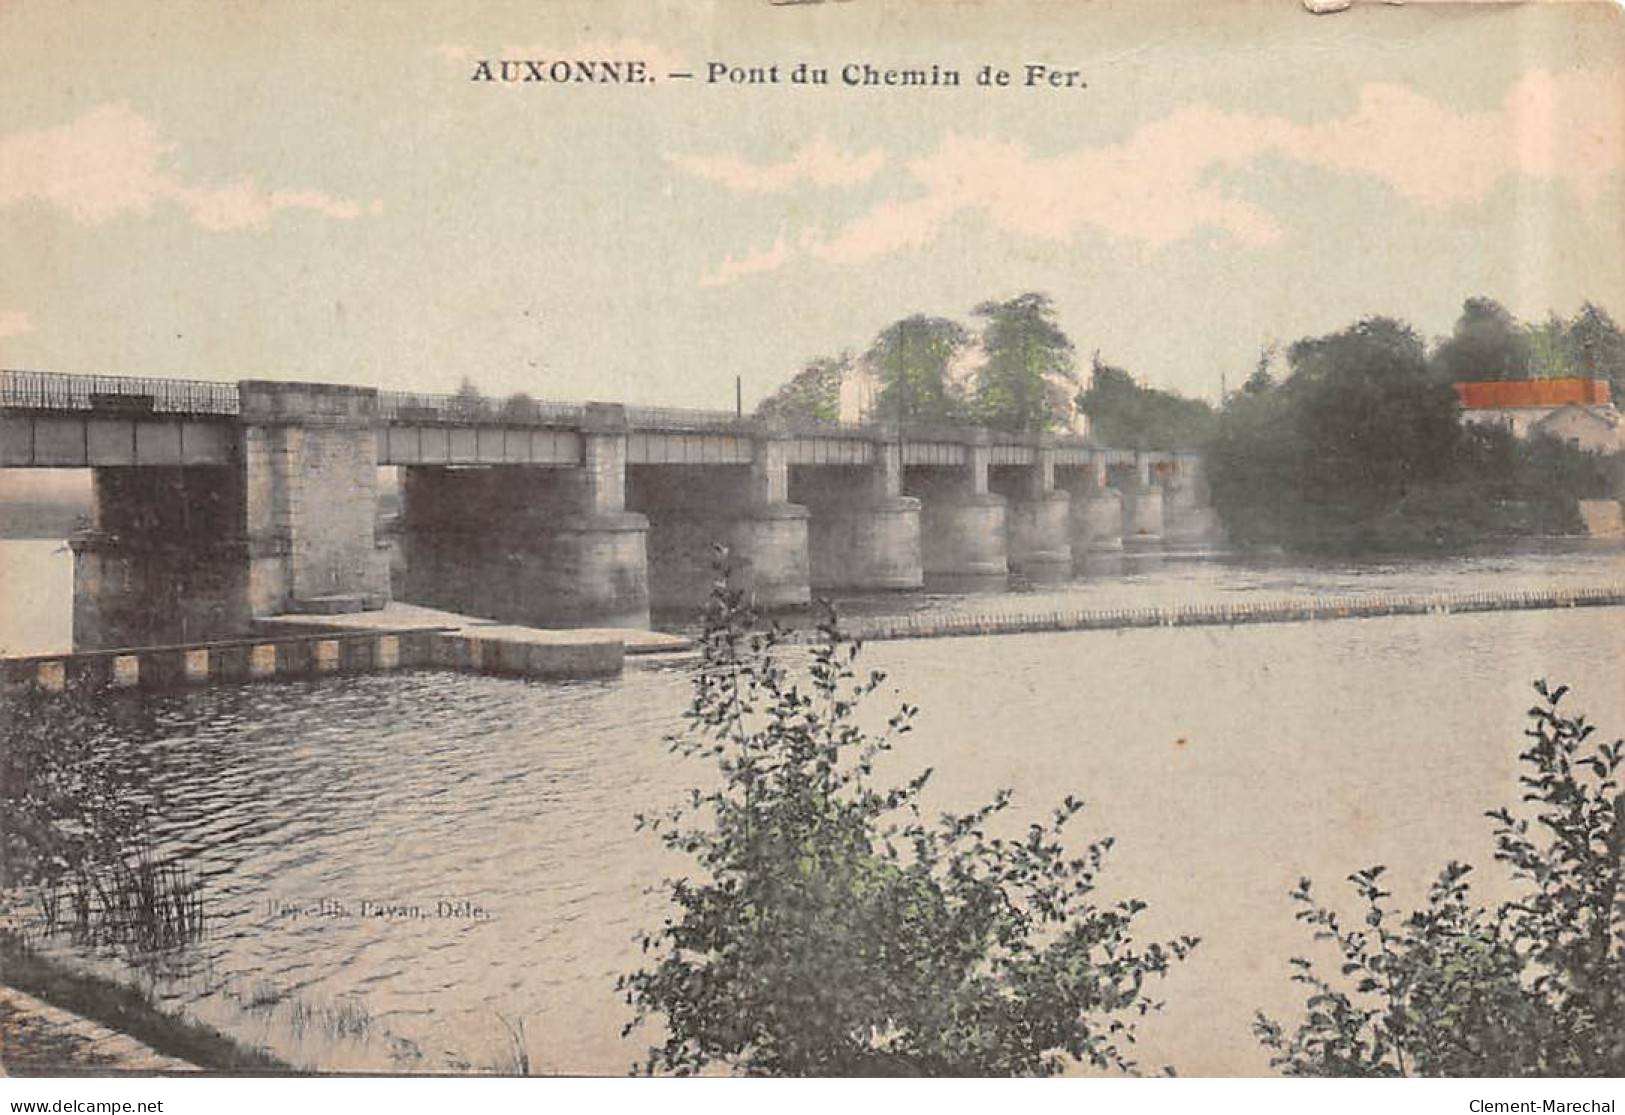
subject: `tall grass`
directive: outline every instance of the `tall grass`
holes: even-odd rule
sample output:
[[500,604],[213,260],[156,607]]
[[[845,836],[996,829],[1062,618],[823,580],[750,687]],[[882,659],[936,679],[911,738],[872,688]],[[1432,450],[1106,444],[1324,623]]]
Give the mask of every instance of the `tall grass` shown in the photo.
[[84,860],[37,887],[44,932],[49,936],[66,933],[78,942],[94,945],[121,945],[144,951],[172,949],[202,940],[205,924],[201,885],[179,861],[157,858],[149,847],[143,847],[130,856],[120,856],[103,861]]

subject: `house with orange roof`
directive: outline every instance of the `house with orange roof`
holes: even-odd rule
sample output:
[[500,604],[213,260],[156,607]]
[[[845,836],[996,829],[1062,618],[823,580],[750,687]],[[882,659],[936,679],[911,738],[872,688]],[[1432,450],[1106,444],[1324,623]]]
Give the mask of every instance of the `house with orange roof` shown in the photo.
[[1462,405],[1462,421],[1503,427],[1521,438],[1541,431],[1585,450],[1605,453],[1625,450],[1625,427],[1612,399],[1610,386],[1607,380],[1568,377],[1544,379],[1457,382],[1453,386]]

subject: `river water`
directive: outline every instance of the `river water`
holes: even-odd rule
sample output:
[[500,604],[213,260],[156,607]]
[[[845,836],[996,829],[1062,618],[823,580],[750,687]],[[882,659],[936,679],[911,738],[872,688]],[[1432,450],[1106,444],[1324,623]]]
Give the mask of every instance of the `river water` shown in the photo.
[[[535,1071],[623,1073],[643,1047],[625,1038],[613,979],[639,962],[634,932],[657,925],[665,905],[649,888],[681,867],[632,827],[632,813],[664,806],[707,771],[669,756],[661,737],[678,726],[689,695],[686,664],[635,667],[617,681],[559,685],[431,672],[252,685],[130,700],[119,731],[134,786],[154,800],[158,844],[203,877],[210,934],[160,971],[110,957],[77,959],[152,984],[159,998],[311,1068],[391,1070],[510,1070],[521,1039]],[[1385,862],[1402,897],[1414,897],[1449,858],[1479,863],[1488,898],[1497,894],[1486,809],[1515,800],[1516,758],[1534,677],[1558,679],[1611,738],[1625,729],[1625,611],[1603,608],[1208,628],[1084,632],[870,644],[864,660],[889,672],[887,707],[903,697],[923,710],[887,770],[900,777],[932,765],[930,805],[965,809],[1010,786],[1019,823],[1074,793],[1089,803],[1072,828],[1077,840],[1108,833],[1118,839],[1103,879],[1108,898],[1144,898],[1143,935],[1200,934],[1199,951],[1157,988],[1168,1008],[1141,1026],[1140,1060],[1194,1074],[1262,1074],[1268,1059],[1249,1033],[1254,1009],[1294,1018],[1301,1000],[1286,960],[1310,948],[1287,894],[1302,874],[1332,896],[1349,870]],[[1615,583],[1625,578],[1618,547],[1572,546],[1438,562],[1302,567],[1239,561],[1142,560],[1031,594],[1082,606],[1380,591],[1415,592]],[[65,623],[17,586],[65,586],[60,552],[29,542],[38,567],[21,576],[22,550],[7,550],[5,645],[43,647],[53,637],[36,622]],[[857,601],[854,609],[1011,607],[1009,594]]]

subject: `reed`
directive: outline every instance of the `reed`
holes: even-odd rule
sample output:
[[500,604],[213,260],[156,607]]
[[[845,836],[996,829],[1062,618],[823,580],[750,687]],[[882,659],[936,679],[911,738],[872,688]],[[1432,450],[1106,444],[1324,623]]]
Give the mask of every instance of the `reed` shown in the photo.
[[68,933],[77,941],[94,945],[123,945],[147,952],[171,949],[201,941],[206,927],[201,885],[179,861],[157,858],[149,847],[142,847],[130,857],[121,856],[106,862],[85,861],[39,887],[39,906],[46,935]]

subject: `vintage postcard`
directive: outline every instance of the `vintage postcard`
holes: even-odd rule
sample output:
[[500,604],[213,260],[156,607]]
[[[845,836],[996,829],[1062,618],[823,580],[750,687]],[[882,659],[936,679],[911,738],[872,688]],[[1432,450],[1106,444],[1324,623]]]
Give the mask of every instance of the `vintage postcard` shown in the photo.
[[5,1075],[482,1075],[1618,1077],[1625,1073],[1625,686],[1625,14],[1617,4],[834,0],[3,2],[0,13],[0,1055]]

